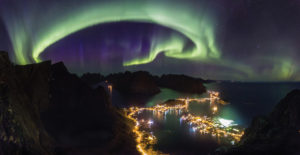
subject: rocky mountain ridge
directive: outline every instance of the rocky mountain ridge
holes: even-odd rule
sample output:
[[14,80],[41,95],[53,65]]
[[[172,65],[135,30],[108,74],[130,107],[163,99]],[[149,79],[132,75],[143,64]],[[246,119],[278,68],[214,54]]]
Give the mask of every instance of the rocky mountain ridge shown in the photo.
[[70,154],[113,154],[120,153],[137,154],[134,137],[130,131],[134,123],[125,117],[122,111],[111,106],[109,94],[100,86],[95,89],[92,88],[75,75],[68,72],[63,63],[59,63],[52,65],[50,61],[35,64],[20,66],[11,63],[6,52],[0,52],[0,154],[28,154],[33,155]]
[[114,88],[123,93],[127,95],[133,95],[152,96],[160,92],[160,87],[172,89],[176,91],[184,93],[197,94],[201,94],[207,91],[203,83],[207,82],[203,79],[190,77],[185,75],[169,74],[164,75],[160,76],[151,75],[148,71],[141,71],[133,72],[125,71],[127,72],[110,74],[106,77],[100,74],[94,73],[87,73],[82,75],[81,79],[90,85],[94,85],[99,83],[103,81],[107,81],[112,84]]

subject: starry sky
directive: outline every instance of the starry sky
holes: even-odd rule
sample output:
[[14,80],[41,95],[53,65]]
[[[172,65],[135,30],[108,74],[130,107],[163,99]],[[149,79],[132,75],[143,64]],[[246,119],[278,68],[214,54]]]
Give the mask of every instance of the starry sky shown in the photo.
[[37,63],[47,59],[54,62],[63,61],[71,72],[81,74],[85,72],[98,72],[106,74],[128,70],[132,71],[145,70],[158,75],[168,73],[185,74],[206,79],[246,81],[300,81],[300,75],[300,25],[300,0],[87,0],[83,1],[75,0],[0,0],[0,50],[8,51],[13,61],[17,64]]

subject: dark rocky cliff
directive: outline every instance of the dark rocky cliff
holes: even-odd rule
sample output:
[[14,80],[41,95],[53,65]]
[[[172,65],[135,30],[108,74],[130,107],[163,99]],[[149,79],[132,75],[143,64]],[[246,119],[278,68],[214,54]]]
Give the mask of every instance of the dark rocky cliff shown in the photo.
[[47,107],[49,105],[48,96],[48,85],[50,62],[46,62],[34,65],[22,66],[16,66],[11,63],[6,52],[0,52],[0,154],[53,154],[54,152],[52,141],[43,126],[40,116],[40,111]]
[[30,65],[20,66],[13,65],[9,60],[7,53],[0,51],[0,154],[31,154],[35,155],[46,154],[117,154],[121,152],[128,154],[136,154],[134,137],[130,131],[134,124],[126,118],[121,110],[114,108],[110,106],[110,98],[104,88],[100,87],[93,89],[74,74],[69,73],[63,63],[59,63],[52,65],[50,61]]
[[244,134],[240,142],[237,146],[222,153],[223,154],[283,154],[296,155],[300,154],[300,90],[295,90],[290,93],[276,105],[272,112],[267,116],[259,116],[254,118],[250,126],[246,129]]
[[121,110],[116,109],[111,106],[109,95],[102,86],[94,89],[74,74],[70,74],[62,62],[61,62],[51,66],[51,74],[50,89],[51,99],[50,97],[51,104],[47,110],[42,113],[43,122],[48,132],[56,141],[56,145],[60,152],[64,154],[89,154],[118,153],[122,152],[126,153],[135,154],[136,152],[134,139],[130,132],[132,124],[124,115]]

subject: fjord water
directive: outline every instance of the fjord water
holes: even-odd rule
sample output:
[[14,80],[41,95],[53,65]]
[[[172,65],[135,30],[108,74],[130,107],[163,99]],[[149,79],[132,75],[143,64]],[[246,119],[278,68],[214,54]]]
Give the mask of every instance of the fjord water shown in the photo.
[[[221,117],[227,119],[234,120],[234,122],[243,127],[247,127],[251,122],[254,116],[261,115],[267,115],[273,108],[286,94],[294,89],[300,89],[300,83],[259,83],[224,82],[220,83],[215,83],[205,84],[208,90],[219,91],[221,99],[226,100],[229,104],[220,108],[217,117]],[[151,119],[154,121],[152,129],[153,133],[157,138],[157,143],[155,148],[164,152],[174,154],[198,154],[196,153],[206,154],[216,149],[221,145],[229,145],[218,142],[215,138],[208,135],[200,135],[193,132],[188,124],[180,122],[180,116],[174,112],[169,112],[162,118],[157,118],[152,112],[143,112],[140,117],[146,119],[146,120]],[[162,88],[160,93],[146,101],[146,106],[153,106],[168,100],[183,97],[187,97],[191,98],[198,97],[204,97],[208,94],[198,95],[186,94],[177,92],[166,88]],[[189,110],[192,114],[201,115],[207,115],[208,107],[202,104],[190,103]]]
[[[250,124],[253,117],[260,115],[267,115],[280,100],[285,97],[288,93],[294,89],[300,89],[300,82],[280,82],[268,83],[256,82],[258,83],[250,82],[246,83],[240,82],[223,82],[219,83],[210,83],[205,85],[208,90],[216,91],[220,93],[220,98],[224,100],[230,104],[223,106],[219,114],[220,117],[233,120],[241,126],[246,127]],[[198,97],[203,97],[208,94],[198,95],[181,93],[176,91],[164,88],[161,88],[161,92],[155,96],[148,100],[146,106],[153,106],[157,104],[165,101],[169,99],[173,99],[181,97],[187,97],[191,98]],[[200,110],[198,106],[192,104],[189,109],[194,113]]]
[[253,117],[260,115],[266,115],[271,112],[275,105],[280,102],[280,100],[284,98],[289,92],[295,89],[300,89],[300,82],[288,82],[266,83],[258,83],[228,82],[224,82],[222,83],[216,83],[206,84],[206,87],[210,90],[214,90],[220,92],[220,97],[224,100],[230,103],[229,105],[224,107],[221,113],[221,117],[222,117],[234,120],[239,124],[246,127],[250,124]]

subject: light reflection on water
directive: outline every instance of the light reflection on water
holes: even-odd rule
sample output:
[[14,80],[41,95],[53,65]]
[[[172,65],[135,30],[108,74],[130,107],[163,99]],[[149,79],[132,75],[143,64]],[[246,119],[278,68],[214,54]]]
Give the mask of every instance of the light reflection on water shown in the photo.
[[[178,152],[178,148],[182,148],[182,151],[187,152],[186,147],[192,145],[188,143],[195,141],[198,143],[191,143],[194,145],[196,144],[206,146],[201,152],[209,152],[216,148],[219,144],[225,145],[229,145],[233,142],[239,141],[242,134],[242,129],[237,127],[231,127],[232,121],[218,118],[218,112],[226,103],[219,98],[219,92],[209,92],[209,94],[201,95],[201,98],[183,98],[179,98],[175,101],[173,100],[162,104],[163,100],[159,97],[155,98],[157,100],[152,102],[158,105],[145,108],[132,107],[127,111],[129,117],[137,122],[137,124],[134,132],[139,131],[138,135],[142,135],[143,139],[139,138],[137,140],[138,143],[137,148],[143,148],[142,152],[148,152],[152,150],[152,145],[150,150],[146,148],[148,144],[154,144],[154,149],[169,153],[173,151]],[[147,137],[151,131],[151,139],[155,138],[155,143]],[[166,139],[165,141],[166,136],[172,136]],[[194,149],[198,149],[200,147],[195,147]],[[185,143],[181,144],[184,139]],[[180,137],[180,135],[184,135],[184,137]],[[188,149],[189,153],[192,150]],[[173,97],[177,97],[174,94]]]
[[[222,99],[226,99],[230,104],[220,108],[218,116],[227,119],[233,120],[240,125],[247,127],[254,116],[262,114],[267,114],[278,101],[286,95],[290,91],[296,88],[300,88],[300,83],[245,83],[215,83],[211,84],[207,84],[206,87],[211,90],[219,91]],[[187,152],[190,153],[195,153],[199,151],[203,154],[209,153],[221,145],[210,135],[200,135],[195,133],[189,125],[181,121],[179,111],[170,111],[165,114],[158,114],[148,111],[143,111],[139,117],[153,120],[152,131],[156,138],[157,136],[157,143],[154,148],[165,152],[182,154]],[[192,95],[180,93],[169,89],[162,88],[161,93],[148,100],[146,106],[151,107],[170,99],[173,99],[183,97],[198,98],[207,96],[207,94],[199,95]],[[197,115],[208,115],[207,110],[208,104],[190,104],[189,109],[190,113]]]
[[224,100],[229,102],[230,104],[224,107],[220,114],[221,117],[234,120],[240,125],[247,127],[251,122],[254,117],[260,115],[266,115],[272,111],[273,107],[291,91],[294,89],[300,89],[300,82],[279,82],[267,83],[257,82],[247,83],[237,82],[233,83],[229,82],[223,82],[221,83],[217,83],[205,84],[207,89],[220,92],[220,97]]
[[[268,114],[277,103],[288,93],[294,89],[300,89],[300,82],[270,83],[239,83],[223,82],[221,83],[215,83],[205,84],[208,90],[216,91],[220,92],[220,97],[229,103],[228,105],[223,107],[219,112],[219,116],[223,118],[233,120],[241,126],[246,127],[250,124],[253,117],[260,115],[264,115]],[[165,101],[171,99],[182,97],[188,97],[193,98],[204,97],[208,94],[200,95],[193,95],[181,93],[165,88],[161,88],[161,92],[149,100],[146,105],[148,107],[153,106],[157,104]],[[193,112],[197,113],[198,105],[193,106],[189,109]]]

